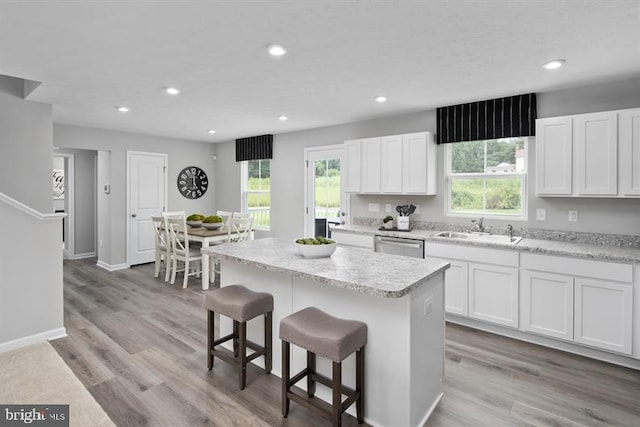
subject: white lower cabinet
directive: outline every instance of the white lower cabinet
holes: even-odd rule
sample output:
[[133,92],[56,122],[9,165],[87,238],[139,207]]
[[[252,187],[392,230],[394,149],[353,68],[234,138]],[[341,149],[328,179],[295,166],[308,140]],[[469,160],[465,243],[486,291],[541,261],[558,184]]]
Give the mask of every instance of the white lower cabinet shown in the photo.
[[534,271],[524,270],[521,276],[522,326],[523,330],[566,340],[573,340],[573,278],[568,276]]
[[469,317],[517,328],[519,323],[518,310],[518,272],[517,268],[475,263],[468,263],[468,290],[469,302],[468,313]]
[[450,262],[451,266],[445,273],[445,309],[447,313],[458,315],[506,326],[517,328],[519,324],[518,259],[518,252],[434,243],[427,243],[425,251],[427,258],[438,258]]
[[578,343],[610,351],[632,355],[633,313],[633,269],[631,265],[606,262],[531,254],[522,254],[521,259],[522,272],[521,283],[522,330]]
[[357,247],[369,249],[373,250],[374,246],[374,236],[370,234],[358,233],[333,229],[331,231],[331,238],[337,242],[338,246]]

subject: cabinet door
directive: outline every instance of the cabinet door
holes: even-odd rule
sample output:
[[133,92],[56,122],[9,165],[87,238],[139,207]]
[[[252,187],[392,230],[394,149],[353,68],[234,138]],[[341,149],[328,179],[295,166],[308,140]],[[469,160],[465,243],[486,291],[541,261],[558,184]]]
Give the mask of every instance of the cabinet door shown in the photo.
[[361,184],[361,140],[350,140],[345,142],[346,161],[345,180],[345,192],[360,192]]
[[469,317],[517,328],[519,323],[518,310],[518,270],[514,268],[474,263],[468,263]]
[[617,112],[605,112],[603,113],[585,114],[574,116],[574,149],[576,153],[576,194],[581,195],[617,195],[617,164],[618,160],[617,149]]
[[575,278],[575,330],[574,341],[600,348],[630,355],[632,351],[632,284],[626,284],[581,278]]
[[429,178],[435,175],[435,163],[432,167],[429,161],[430,149],[426,131],[421,133],[408,134],[403,136],[403,153],[404,155],[402,168],[403,182],[403,193],[428,194],[435,194],[435,186],[429,186]]
[[362,140],[361,151],[361,164],[362,172],[361,191],[365,193],[380,193],[381,189],[381,163],[380,138],[370,138]]
[[526,270],[521,275],[521,297],[522,321],[521,326],[522,330],[568,340],[573,340],[574,319],[573,304],[574,292],[573,277]]
[[397,135],[381,138],[381,191],[384,193],[401,193],[403,189],[402,180],[403,176],[403,139],[401,135]]
[[468,281],[468,271],[466,262],[452,260],[448,260],[450,263],[450,268],[445,271],[445,308],[446,312],[464,316],[468,315],[467,303],[468,299],[467,285]]
[[572,117],[560,117],[556,118],[540,119],[536,121],[536,138],[535,142],[536,150],[536,194],[541,195],[572,195]]
[[621,111],[618,116],[619,122],[619,146],[620,172],[619,176],[620,180],[620,191],[622,196],[640,196],[640,109]]

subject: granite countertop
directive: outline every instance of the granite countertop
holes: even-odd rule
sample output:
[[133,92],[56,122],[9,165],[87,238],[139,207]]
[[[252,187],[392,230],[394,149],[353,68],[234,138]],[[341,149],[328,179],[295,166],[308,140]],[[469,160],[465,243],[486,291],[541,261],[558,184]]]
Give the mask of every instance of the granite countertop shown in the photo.
[[298,252],[293,241],[271,238],[250,241],[218,245],[201,249],[203,253],[224,260],[231,260],[271,271],[290,273],[295,277],[317,281],[321,283],[373,295],[390,298],[402,297],[448,268],[450,264],[446,262],[375,253],[364,249],[338,247],[331,257],[323,258],[304,258]]
[[640,247],[620,246],[613,244],[602,244],[571,242],[556,240],[539,239],[525,237],[519,242],[515,244],[508,244],[439,237],[433,235],[443,230],[433,230],[415,229],[409,232],[381,230],[374,226],[364,225],[341,225],[333,229],[349,232],[376,235],[420,239],[428,242],[450,244],[457,244],[470,246],[487,247],[545,254],[567,256],[607,261],[612,261],[628,263],[640,263]]

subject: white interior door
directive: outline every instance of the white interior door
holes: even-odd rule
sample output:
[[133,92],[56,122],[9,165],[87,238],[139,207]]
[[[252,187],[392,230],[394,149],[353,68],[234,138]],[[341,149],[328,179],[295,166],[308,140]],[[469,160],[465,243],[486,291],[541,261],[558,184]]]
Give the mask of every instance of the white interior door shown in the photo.
[[315,147],[305,149],[305,236],[310,237],[318,235],[327,235],[322,232],[327,229],[327,224],[344,222],[348,211],[348,199],[344,190],[344,145],[333,145],[331,146]]
[[127,223],[129,244],[128,261],[129,265],[135,265],[154,261],[155,251],[154,232],[151,216],[159,216],[161,212],[165,210],[167,193],[167,179],[166,175],[167,155],[158,153],[127,152],[128,162],[128,219]]

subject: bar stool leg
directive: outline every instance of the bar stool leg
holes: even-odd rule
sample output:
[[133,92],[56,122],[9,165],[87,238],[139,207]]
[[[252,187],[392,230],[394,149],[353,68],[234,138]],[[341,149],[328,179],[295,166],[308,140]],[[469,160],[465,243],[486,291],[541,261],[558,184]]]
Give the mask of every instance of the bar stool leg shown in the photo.
[[315,393],[316,387],[316,383],[313,379],[313,375],[315,374],[316,370],[316,354],[310,351],[307,351],[307,394],[309,398],[313,397]]
[[268,375],[272,369],[272,316],[272,312],[267,312],[265,315],[264,335],[265,333],[264,344],[266,353],[265,356],[265,370]]
[[239,335],[238,328],[238,321],[233,320],[233,349],[234,357],[238,357],[239,352],[238,351],[238,339]]
[[356,406],[357,420],[360,425],[364,422],[364,399],[365,389],[364,378],[365,348],[363,347],[356,351],[356,392],[360,394],[356,402]]
[[207,309],[207,343],[208,355],[207,360],[208,370],[212,370],[214,358],[213,353],[213,348],[215,325],[215,315],[213,311]]
[[290,404],[288,396],[289,389],[290,367],[289,353],[290,351],[290,345],[287,341],[282,341],[282,348],[281,352],[282,364],[282,371],[281,375],[282,377],[282,413],[284,418],[287,418]]
[[240,372],[239,383],[239,387],[242,391],[246,385],[246,328],[246,322],[239,322],[239,335],[238,339],[239,343],[239,364]]
[[342,416],[341,407],[342,401],[341,386],[342,382],[341,375],[341,362],[333,362],[332,390],[333,427],[341,426]]

